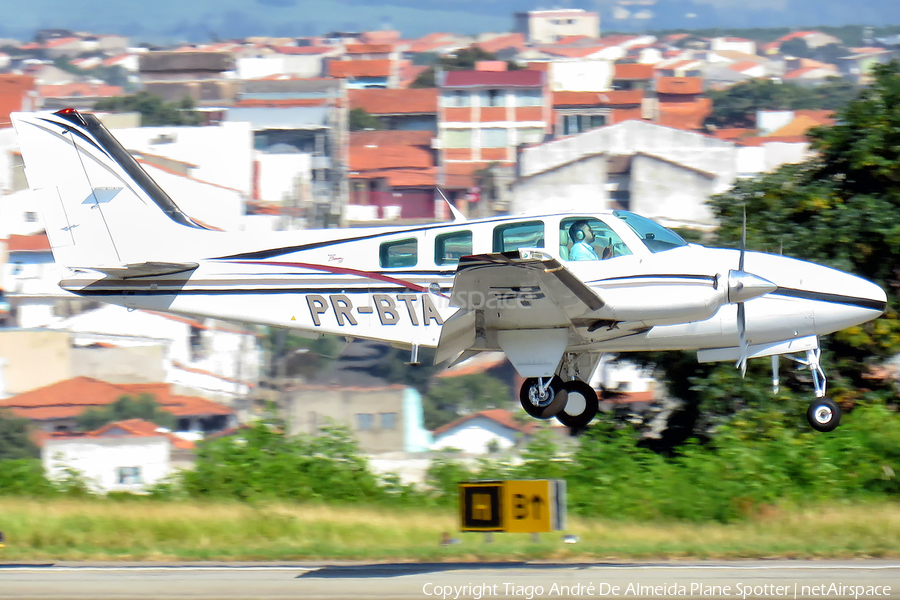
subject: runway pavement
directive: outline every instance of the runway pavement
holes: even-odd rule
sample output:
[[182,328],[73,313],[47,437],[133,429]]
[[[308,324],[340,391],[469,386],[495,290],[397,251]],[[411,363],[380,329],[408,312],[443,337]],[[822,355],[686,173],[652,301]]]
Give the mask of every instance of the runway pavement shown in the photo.
[[0,565],[0,599],[148,599],[161,600],[188,598],[195,600],[228,599],[408,599],[525,599],[566,597],[699,598],[900,598],[900,561],[878,560],[851,561],[605,562],[573,564],[557,563],[463,563],[323,564],[313,563],[279,564],[94,564],[72,563]]

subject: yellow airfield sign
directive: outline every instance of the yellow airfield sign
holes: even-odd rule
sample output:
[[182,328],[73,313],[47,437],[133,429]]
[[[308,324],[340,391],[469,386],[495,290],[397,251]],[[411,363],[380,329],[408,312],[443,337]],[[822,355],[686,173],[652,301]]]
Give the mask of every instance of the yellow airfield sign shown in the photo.
[[485,481],[462,483],[459,488],[461,531],[536,533],[564,530],[566,513],[565,480],[510,480],[505,481]]

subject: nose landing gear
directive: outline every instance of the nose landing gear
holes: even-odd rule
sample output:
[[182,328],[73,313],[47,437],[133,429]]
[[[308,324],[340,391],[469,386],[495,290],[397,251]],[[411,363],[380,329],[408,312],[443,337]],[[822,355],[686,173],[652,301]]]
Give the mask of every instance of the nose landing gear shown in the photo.
[[[801,365],[809,368],[812,376],[816,399],[810,403],[807,412],[807,420],[812,428],[821,432],[829,432],[834,430],[840,423],[842,411],[836,403],[825,397],[826,391],[826,376],[820,363],[821,355],[821,350],[817,347],[806,351],[806,360],[793,357],[788,357]],[[773,391],[777,394],[777,357],[773,356]]]

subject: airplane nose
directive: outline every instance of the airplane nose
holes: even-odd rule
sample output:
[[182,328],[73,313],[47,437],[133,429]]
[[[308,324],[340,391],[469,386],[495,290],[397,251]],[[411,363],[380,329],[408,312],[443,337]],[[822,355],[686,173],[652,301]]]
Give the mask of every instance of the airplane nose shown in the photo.
[[886,309],[887,299],[885,291],[878,285],[865,279],[837,271],[841,276],[835,278],[829,286],[817,289],[810,299],[820,300],[815,303],[814,310],[815,328],[818,334],[823,335],[868,322],[882,315]]

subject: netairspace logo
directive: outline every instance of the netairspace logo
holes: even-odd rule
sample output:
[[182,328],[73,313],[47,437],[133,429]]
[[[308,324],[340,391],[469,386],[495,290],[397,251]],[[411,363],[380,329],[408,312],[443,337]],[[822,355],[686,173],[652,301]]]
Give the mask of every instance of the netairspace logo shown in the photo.
[[440,585],[426,582],[422,591],[424,596],[441,598],[443,600],[469,598],[476,600],[495,597],[516,598],[531,600],[537,597],[587,597],[646,596],[677,597],[731,596],[744,599],[753,598],[806,598],[815,597],[850,598],[883,597],[891,595],[891,587],[884,585],[845,585],[841,583],[825,583],[817,585],[778,585],[772,584],[756,585],[739,582],[733,585],[709,585],[700,583],[643,585],[639,583],[630,583],[626,586],[606,583],[572,584],[561,585],[556,583],[547,586],[535,585],[521,585],[507,582],[495,584]]

